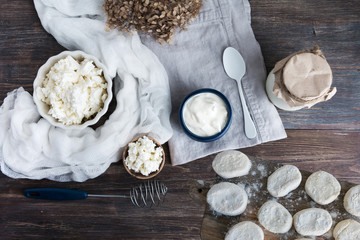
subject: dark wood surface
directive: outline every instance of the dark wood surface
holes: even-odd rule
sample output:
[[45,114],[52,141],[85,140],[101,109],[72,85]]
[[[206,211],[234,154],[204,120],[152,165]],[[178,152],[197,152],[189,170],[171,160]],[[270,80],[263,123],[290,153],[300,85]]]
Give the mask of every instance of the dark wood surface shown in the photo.
[[[266,66],[269,72],[276,62],[291,53],[318,44],[332,67],[335,85],[339,92],[328,102],[319,104],[310,109],[293,112],[279,111],[288,135],[287,139],[241,150],[245,153],[258,158],[279,163],[291,163],[303,170],[314,171],[321,169],[334,174],[338,179],[360,184],[360,15],[360,3],[356,0],[347,1],[337,0],[298,0],[251,0],[252,14],[252,27],[262,49]],[[59,183],[46,180],[36,181],[21,179],[12,179],[0,174],[0,239],[144,239],[200,239],[201,228],[206,207],[204,203],[194,200],[188,192],[197,180],[212,182],[217,177],[210,167],[214,155],[180,166],[172,167],[167,150],[167,163],[157,179],[164,181],[170,190],[165,201],[160,207],[149,209],[134,208],[126,199],[89,199],[80,201],[60,202],[49,202],[28,199],[22,196],[22,189],[33,187],[60,187],[81,189],[91,193],[108,194],[120,193],[138,181],[126,173],[121,162],[115,163],[101,177],[81,183]],[[32,1],[0,1],[0,105],[8,92],[21,86],[32,93],[32,82],[39,67],[51,56],[64,50],[49,34],[44,31],[36,14]]]
[[[353,216],[344,210],[343,203],[343,198],[347,191],[356,184],[344,181],[340,182],[341,186],[341,192],[338,198],[330,204],[324,206],[315,203],[305,192],[305,182],[312,172],[301,170],[302,180],[299,187],[285,196],[280,198],[275,198],[271,196],[267,190],[267,177],[273,172],[281,166],[281,164],[251,157],[252,166],[248,175],[227,180],[218,177],[213,180],[208,182],[196,181],[191,185],[190,195],[195,200],[203,203],[206,207],[201,230],[201,238],[211,240],[223,240],[229,227],[241,221],[251,221],[261,226],[257,217],[257,212],[264,203],[269,200],[275,200],[282,205],[293,215],[301,210],[313,207],[325,209],[331,214],[334,224],[343,220],[350,218],[360,221],[360,218]],[[219,214],[215,214],[206,203],[206,195],[212,185],[219,182],[225,181],[229,181],[233,183],[242,185],[246,190],[248,197],[248,204],[245,210],[241,215],[230,217]],[[291,239],[302,238],[292,227],[288,232],[282,234],[275,234],[263,228],[265,239],[269,240],[286,239]],[[331,235],[331,231],[317,238],[319,240],[329,239]]]

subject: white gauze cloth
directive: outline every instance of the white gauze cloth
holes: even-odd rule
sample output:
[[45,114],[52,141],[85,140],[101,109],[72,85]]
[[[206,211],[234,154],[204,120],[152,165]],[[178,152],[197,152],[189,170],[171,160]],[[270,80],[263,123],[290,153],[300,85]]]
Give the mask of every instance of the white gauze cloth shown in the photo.
[[117,104],[116,108],[104,125],[94,130],[89,127],[83,130],[71,131],[54,127],[39,115],[30,93],[21,88],[9,93],[0,109],[0,155],[1,171],[6,175],[13,178],[41,179],[45,178],[57,181],[82,181],[99,176],[109,167],[111,163],[119,160],[124,146],[135,136],[145,134],[153,137],[161,143],[165,142],[172,136],[172,132],[169,120],[171,105],[169,86],[166,71],[155,55],[141,43],[139,36],[135,33],[131,36],[125,36],[116,31],[105,32],[105,15],[102,9],[103,0],[64,0],[60,1],[52,0],[34,0],[35,6],[43,26],[61,45],[70,50],[81,50],[97,57],[106,67],[110,77],[114,78],[115,93]]

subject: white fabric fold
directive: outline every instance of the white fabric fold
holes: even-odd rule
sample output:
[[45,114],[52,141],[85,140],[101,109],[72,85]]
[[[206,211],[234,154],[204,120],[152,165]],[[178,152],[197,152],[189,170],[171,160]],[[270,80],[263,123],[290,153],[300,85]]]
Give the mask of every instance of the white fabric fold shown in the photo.
[[22,88],[17,89],[8,94],[0,109],[0,161],[1,171],[9,177],[18,178],[41,179],[45,178],[58,181],[82,181],[99,176],[113,163],[120,159],[123,148],[130,140],[136,136],[145,134],[153,137],[161,143],[165,142],[173,135],[169,120],[171,109],[170,91],[166,71],[152,51],[142,44],[138,35],[122,35],[117,30],[105,32],[105,17],[102,8],[103,0],[81,1],[65,0],[61,1],[51,0],[34,0],[35,7],[43,26],[61,45],[70,50],[81,50],[98,58],[106,66],[109,76],[114,78],[115,94],[117,104],[116,108],[104,125],[94,130],[89,127],[83,130],[75,131],[64,130],[53,126],[39,115],[31,95]]

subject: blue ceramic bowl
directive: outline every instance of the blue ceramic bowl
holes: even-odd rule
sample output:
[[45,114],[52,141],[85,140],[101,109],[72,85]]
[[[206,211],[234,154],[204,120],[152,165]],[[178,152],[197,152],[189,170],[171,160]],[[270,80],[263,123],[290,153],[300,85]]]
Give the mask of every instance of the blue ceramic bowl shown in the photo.
[[[220,92],[214,89],[206,88],[202,89],[200,89],[195,91],[191,93],[185,98],[180,107],[179,112],[179,117],[180,123],[186,134],[193,139],[197,141],[204,142],[210,142],[218,139],[222,137],[228,130],[231,124],[232,120],[232,111],[230,103],[226,97]],[[210,136],[199,136],[190,131],[187,127],[183,118],[183,110],[185,105],[189,99],[200,93],[211,93],[215,94],[221,98],[224,102],[227,108],[228,116],[227,121],[224,127],[221,131],[214,135]]]

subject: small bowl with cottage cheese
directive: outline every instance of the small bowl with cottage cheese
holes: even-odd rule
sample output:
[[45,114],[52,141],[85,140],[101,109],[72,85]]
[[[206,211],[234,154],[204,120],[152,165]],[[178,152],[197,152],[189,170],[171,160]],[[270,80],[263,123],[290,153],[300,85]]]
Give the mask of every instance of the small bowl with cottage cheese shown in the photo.
[[230,103],[224,94],[214,89],[204,88],[195,91],[191,93],[184,99],[179,111],[179,116],[180,124],[187,135],[194,140],[202,142],[209,142],[214,141],[222,137],[229,129],[232,121],[232,112]]
[[65,51],[48,59],[46,63],[39,68],[38,72],[33,84],[33,98],[38,110],[39,114],[53,125],[65,129],[80,130],[97,123],[100,118],[107,112],[110,103],[112,99],[112,80],[107,73],[104,65],[95,57],[80,51]]
[[127,172],[131,175],[139,179],[149,179],[155,177],[163,169],[165,162],[165,154],[161,144],[154,139],[150,137],[146,136],[142,136],[134,139],[124,148],[123,155],[123,164]]

